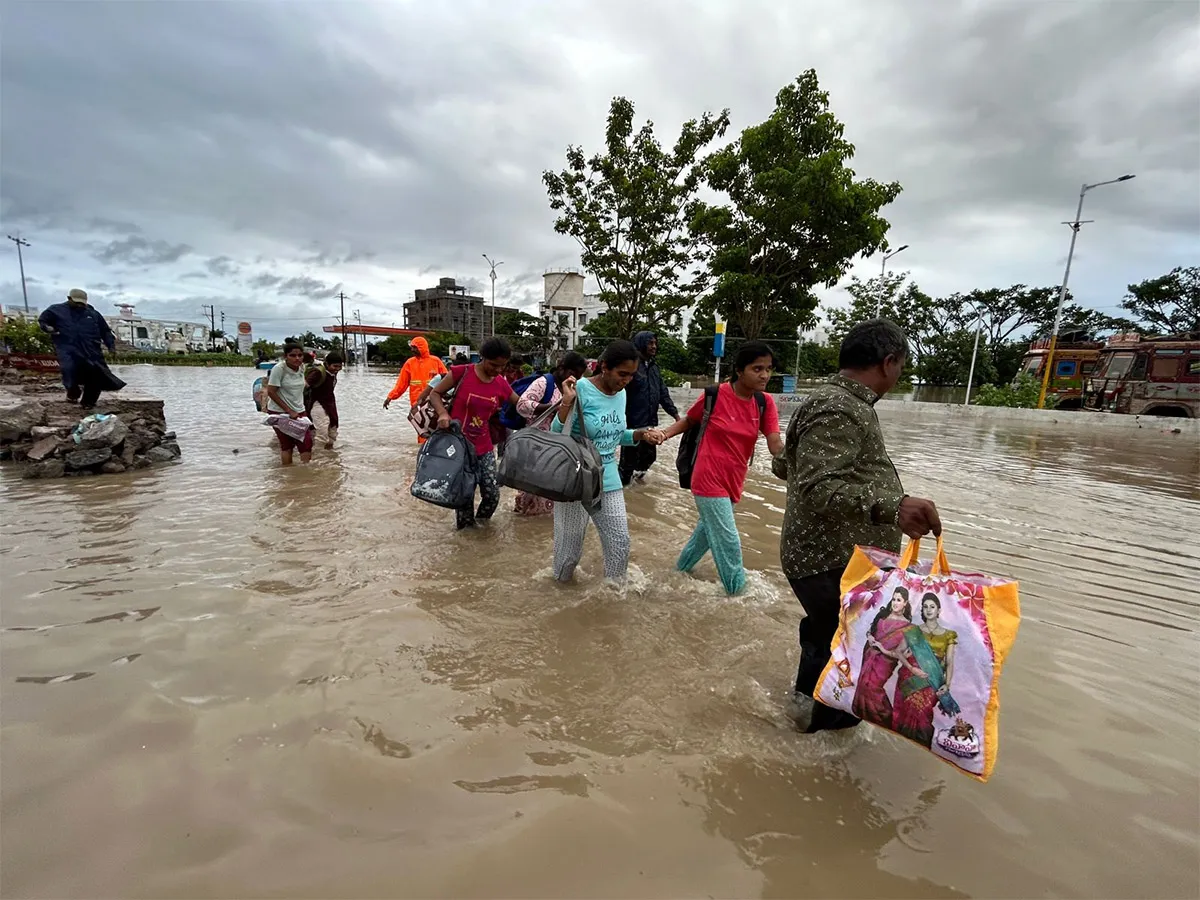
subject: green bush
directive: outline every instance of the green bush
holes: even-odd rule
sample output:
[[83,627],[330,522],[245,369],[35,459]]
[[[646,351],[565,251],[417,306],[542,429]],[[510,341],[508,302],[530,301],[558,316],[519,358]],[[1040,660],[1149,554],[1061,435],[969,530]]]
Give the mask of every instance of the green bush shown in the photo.
[[0,341],[14,352],[25,354],[53,354],[54,350],[50,336],[42,330],[35,320],[21,317],[6,318],[0,333]]
[[664,384],[668,387],[681,387],[684,383],[684,378],[675,372],[668,369],[664,369],[660,368],[660,374]]
[[[1000,386],[989,384],[981,385],[973,400],[974,405],[989,407],[1036,408],[1041,386],[1039,381],[1030,373],[1021,373],[1014,384]],[[1048,393],[1045,400],[1045,408],[1052,409],[1058,405],[1059,398],[1055,394]]]
[[172,354],[164,353],[115,353],[108,356],[109,363],[119,365],[150,363],[154,365],[177,366],[204,367],[210,363],[218,367],[252,367],[257,364],[253,357],[236,354],[223,353]]

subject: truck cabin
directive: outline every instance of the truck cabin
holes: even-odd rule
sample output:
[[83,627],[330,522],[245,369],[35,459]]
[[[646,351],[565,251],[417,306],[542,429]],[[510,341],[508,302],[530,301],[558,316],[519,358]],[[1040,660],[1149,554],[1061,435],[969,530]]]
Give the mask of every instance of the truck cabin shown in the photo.
[[[1058,409],[1079,409],[1083,402],[1084,384],[1093,374],[1098,362],[1103,344],[1090,341],[1077,341],[1068,343],[1058,343],[1055,348],[1053,364],[1054,370],[1046,391],[1059,399]],[[1024,374],[1030,375],[1039,381],[1044,377],[1045,366],[1049,351],[1049,340],[1041,339],[1032,342],[1016,378]]]
[[1114,335],[1102,353],[1098,368],[1086,387],[1085,404],[1088,408],[1124,414],[1195,418],[1200,416],[1200,333],[1146,339],[1137,334]]

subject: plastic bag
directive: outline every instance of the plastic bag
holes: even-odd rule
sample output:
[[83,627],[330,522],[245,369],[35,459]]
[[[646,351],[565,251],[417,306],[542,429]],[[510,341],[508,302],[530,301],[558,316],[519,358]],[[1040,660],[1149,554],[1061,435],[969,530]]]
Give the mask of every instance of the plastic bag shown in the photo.
[[842,601],[839,626],[831,644],[831,658],[818,680],[815,696],[823,704],[846,711],[915,742],[967,774],[986,782],[994,767],[998,748],[999,679],[1004,661],[1014,641],[1020,619],[1017,581],[951,570],[939,537],[933,563],[918,564],[920,541],[912,540],[901,556],[874,548],[857,547],[841,579]]

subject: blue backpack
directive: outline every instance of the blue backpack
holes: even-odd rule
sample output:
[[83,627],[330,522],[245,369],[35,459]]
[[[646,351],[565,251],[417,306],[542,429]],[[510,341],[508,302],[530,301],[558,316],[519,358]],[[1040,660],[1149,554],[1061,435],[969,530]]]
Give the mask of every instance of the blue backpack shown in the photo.
[[[536,381],[544,378],[547,382],[544,396],[548,399],[553,396],[554,386],[554,376],[552,372],[542,375],[530,375],[517,380],[511,387],[519,397]],[[499,419],[502,425],[511,430],[518,430],[525,427],[527,423],[517,410],[515,405],[510,402],[504,405],[499,414]]]

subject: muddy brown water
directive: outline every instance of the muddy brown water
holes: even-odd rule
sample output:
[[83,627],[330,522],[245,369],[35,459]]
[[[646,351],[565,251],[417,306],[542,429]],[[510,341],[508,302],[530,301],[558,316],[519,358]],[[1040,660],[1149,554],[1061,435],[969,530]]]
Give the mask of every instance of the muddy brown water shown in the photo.
[[578,584],[559,588],[548,579],[551,522],[515,519],[510,491],[490,529],[455,536],[451,515],[407,497],[415,446],[402,410],[378,408],[391,378],[347,372],[339,387],[343,448],[285,472],[250,401],[251,371],[130,367],[120,373],[139,391],[162,396],[185,453],[181,465],[130,476],[32,483],[1,473],[3,598],[0,607],[0,889],[5,897],[1195,897],[1200,894],[1199,664],[1200,448],[1181,435],[955,424],[939,431],[885,414],[888,443],[909,492],[933,496],[942,508],[952,564],[1020,579],[1024,622],[1002,679],[1001,751],[994,780],[981,786],[909,745],[872,730],[814,738],[796,734],[780,710],[795,669],[798,608],[777,568],[782,494],[760,453],[738,514],[752,580],[745,598],[724,599],[708,562],[689,580],[671,565],[695,518],[689,497],[672,485],[669,461],[629,497],[634,569],[628,591],[604,587],[593,533]]

